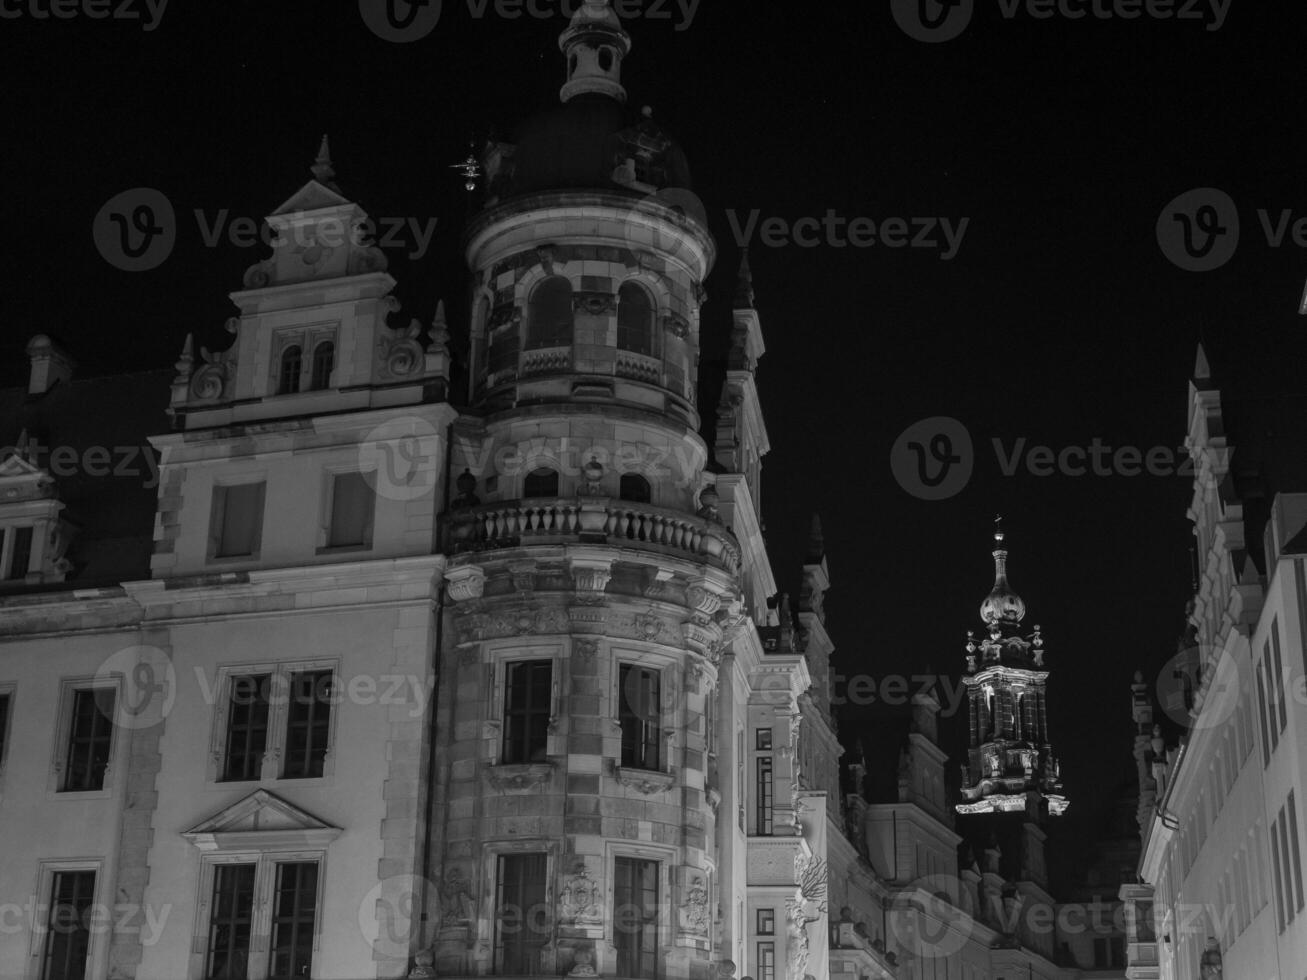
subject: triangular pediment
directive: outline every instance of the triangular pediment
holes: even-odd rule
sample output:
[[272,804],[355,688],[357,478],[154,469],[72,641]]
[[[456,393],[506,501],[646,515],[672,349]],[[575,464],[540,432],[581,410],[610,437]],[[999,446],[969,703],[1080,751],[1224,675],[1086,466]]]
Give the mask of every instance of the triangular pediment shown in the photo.
[[273,217],[302,212],[307,212],[350,205],[350,201],[337,192],[315,179],[305,184],[293,195],[271,213]]
[[26,479],[37,481],[50,478],[48,473],[40,467],[32,463],[16,453],[12,453],[0,462],[0,480],[12,480],[21,481]]
[[220,850],[301,847],[308,848],[324,847],[342,831],[293,804],[261,788],[182,834],[202,850]]

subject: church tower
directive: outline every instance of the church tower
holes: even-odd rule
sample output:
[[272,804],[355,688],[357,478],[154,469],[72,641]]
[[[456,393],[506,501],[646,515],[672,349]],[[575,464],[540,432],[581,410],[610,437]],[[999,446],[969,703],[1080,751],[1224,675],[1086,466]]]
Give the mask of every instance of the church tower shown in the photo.
[[[1047,877],[1043,853],[1044,830],[1048,817],[1061,815],[1069,804],[1062,792],[1059,764],[1053,754],[1048,726],[1046,695],[1045,641],[1038,625],[1027,635],[1021,626],[1028,612],[1024,601],[1009,584],[1007,574],[1008,553],[1000,521],[994,536],[995,582],[979,609],[986,636],[978,640],[971,631],[966,646],[967,675],[963,677],[968,696],[970,732],[968,760],[963,766],[959,814],[969,818],[959,829],[984,832],[984,839],[973,842],[984,848],[997,841],[1006,854],[1018,853],[1008,876],[1045,886]],[[1025,831],[1018,836],[1013,832],[1018,821]],[[972,815],[988,815],[981,825]]]

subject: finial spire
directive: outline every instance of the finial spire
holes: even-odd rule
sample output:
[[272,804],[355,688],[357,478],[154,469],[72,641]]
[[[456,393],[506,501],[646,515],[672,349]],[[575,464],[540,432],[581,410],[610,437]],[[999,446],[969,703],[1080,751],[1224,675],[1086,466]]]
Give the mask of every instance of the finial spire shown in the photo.
[[604,94],[620,102],[626,102],[627,93],[621,83],[621,64],[631,48],[631,39],[608,0],[583,0],[560,39],[560,47],[567,59],[567,81],[560,94],[563,103],[585,93]]
[[753,280],[747,247],[743,252],[738,274],[734,305],[736,309],[755,309],[755,296],[753,286]]
[[981,607],[981,619],[992,626],[1000,621],[1019,622],[1023,619],[1026,612],[1024,601],[1015,592],[1008,583],[1006,567],[1008,552],[1005,547],[1005,533],[1002,527],[1002,516],[998,515],[995,520],[994,542],[995,548],[992,553],[995,564],[995,580],[993,588]]
[[311,170],[315,179],[327,186],[331,186],[336,175],[331,158],[328,134],[324,134],[321,141],[317,156]]

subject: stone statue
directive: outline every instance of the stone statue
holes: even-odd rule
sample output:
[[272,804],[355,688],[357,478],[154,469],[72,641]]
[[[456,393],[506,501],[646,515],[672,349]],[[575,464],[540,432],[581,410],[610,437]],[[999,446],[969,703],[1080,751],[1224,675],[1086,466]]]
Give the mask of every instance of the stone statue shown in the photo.
[[440,891],[441,922],[443,927],[466,925],[474,920],[474,910],[470,884],[464,872],[459,867],[452,867],[446,873]]

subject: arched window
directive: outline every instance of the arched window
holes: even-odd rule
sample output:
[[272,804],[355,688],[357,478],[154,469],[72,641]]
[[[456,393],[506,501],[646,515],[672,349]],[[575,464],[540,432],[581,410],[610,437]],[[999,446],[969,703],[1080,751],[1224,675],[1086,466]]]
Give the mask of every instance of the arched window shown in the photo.
[[643,287],[635,283],[629,282],[621,287],[619,293],[617,344],[619,349],[646,355],[653,355],[654,325],[654,306],[649,292]]
[[628,473],[622,475],[620,479],[619,494],[622,500],[640,503],[651,503],[651,485],[645,477],[636,473]]
[[573,297],[571,283],[564,277],[556,276],[539,283],[531,294],[528,306],[528,320],[527,349],[534,349],[551,347],[570,346],[573,340]]
[[559,496],[559,475],[557,471],[546,468],[540,468],[526,475],[523,495],[525,499],[555,497]]
[[602,71],[607,72],[611,72],[614,65],[614,53],[612,49],[607,47],[600,48],[599,59],[599,65]]
[[281,355],[278,390],[278,394],[299,393],[302,362],[302,350],[300,346],[294,345],[285,349]]
[[314,349],[312,363],[312,372],[310,386],[310,390],[315,391],[323,390],[329,387],[331,374],[334,367],[334,343],[327,341],[321,343]]

